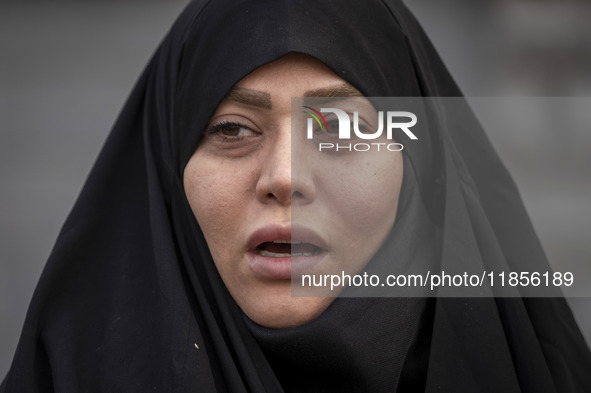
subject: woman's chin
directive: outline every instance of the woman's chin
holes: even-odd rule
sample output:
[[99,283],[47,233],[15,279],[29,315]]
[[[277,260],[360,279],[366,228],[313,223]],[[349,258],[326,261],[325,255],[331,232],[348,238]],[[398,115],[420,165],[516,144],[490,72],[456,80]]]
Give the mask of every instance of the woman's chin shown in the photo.
[[240,304],[241,308],[252,321],[264,327],[278,329],[294,327],[303,325],[312,321],[319,317],[328,307],[333,302],[335,298],[302,297],[291,297],[290,293],[288,296],[277,296],[266,298],[263,302],[262,300],[251,302],[251,304]]

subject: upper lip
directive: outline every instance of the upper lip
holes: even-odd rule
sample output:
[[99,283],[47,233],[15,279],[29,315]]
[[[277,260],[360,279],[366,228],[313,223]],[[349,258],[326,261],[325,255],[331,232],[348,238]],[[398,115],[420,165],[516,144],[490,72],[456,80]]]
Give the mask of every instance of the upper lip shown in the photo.
[[255,251],[258,246],[265,242],[282,241],[287,241],[307,243],[311,244],[322,249],[327,250],[328,246],[325,240],[316,232],[310,228],[300,224],[293,223],[287,222],[289,223],[274,223],[266,225],[254,231],[249,237],[247,243],[247,247],[249,251]]

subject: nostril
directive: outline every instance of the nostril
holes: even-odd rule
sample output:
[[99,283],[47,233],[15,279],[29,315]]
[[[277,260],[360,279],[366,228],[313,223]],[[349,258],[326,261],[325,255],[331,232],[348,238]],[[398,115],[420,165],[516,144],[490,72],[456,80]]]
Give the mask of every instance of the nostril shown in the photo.
[[301,193],[302,192],[296,191],[292,193],[292,198],[303,198],[303,194]]

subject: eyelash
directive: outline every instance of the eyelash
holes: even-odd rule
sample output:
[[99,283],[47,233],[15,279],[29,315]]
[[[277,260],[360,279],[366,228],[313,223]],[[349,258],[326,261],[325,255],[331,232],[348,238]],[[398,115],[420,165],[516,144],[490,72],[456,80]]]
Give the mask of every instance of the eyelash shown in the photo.
[[221,121],[212,125],[211,125],[207,131],[207,134],[212,135],[216,135],[221,138],[223,142],[235,142],[243,140],[246,136],[242,135],[232,136],[224,135],[220,132],[225,128],[243,128],[249,130],[254,133],[257,133],[248,127],[236,122],[226,121]]

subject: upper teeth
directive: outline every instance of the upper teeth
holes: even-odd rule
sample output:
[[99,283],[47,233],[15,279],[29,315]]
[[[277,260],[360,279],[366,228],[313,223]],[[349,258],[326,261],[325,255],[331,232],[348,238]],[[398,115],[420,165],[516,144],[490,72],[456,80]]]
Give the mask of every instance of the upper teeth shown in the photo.
[[262,256],[269,257],[275,257],[279,258],[299,256],[313,256],[314,254],[309,252],[295,253],[294,254],[290,253],[279,253],[271,252],[266,250],[262,250],[258,253]]
[[301,241],[293,240],[273,240],[272,243],[283,244],[299,244],[303,243]]

